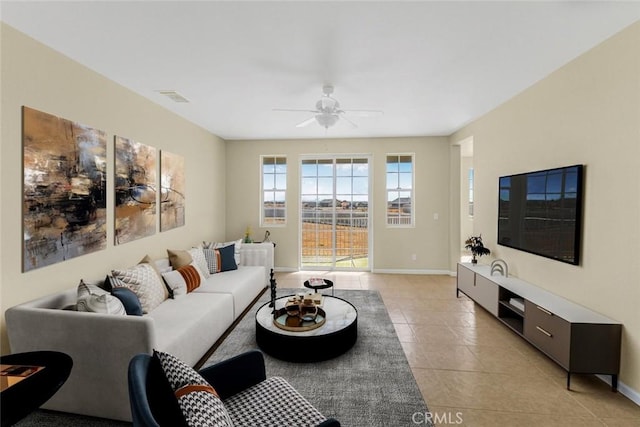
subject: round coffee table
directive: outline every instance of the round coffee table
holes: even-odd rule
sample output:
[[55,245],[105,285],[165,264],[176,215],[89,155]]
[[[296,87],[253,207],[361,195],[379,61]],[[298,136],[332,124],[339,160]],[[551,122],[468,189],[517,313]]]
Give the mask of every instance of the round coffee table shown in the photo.
[[[315,362],[333,358],[349,350],[355,343],[357,339],[357,309],[346,300],[328,295],[324,297],[322,308],[326,314],[323,325],[317,328],[300,332],[281,329],[275,325],[272,312],[273,308],[267,303],[260,307],[256,314],[256,340],[258,345],[265,353],[282,360],[293,362]],[[289,295],[275,300],[275,308],[279,309],[284,307]]]

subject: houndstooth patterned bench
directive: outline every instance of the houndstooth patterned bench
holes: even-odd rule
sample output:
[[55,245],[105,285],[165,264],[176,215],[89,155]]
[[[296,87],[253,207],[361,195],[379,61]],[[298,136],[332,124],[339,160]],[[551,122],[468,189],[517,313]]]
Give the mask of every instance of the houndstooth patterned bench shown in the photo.
[[235,427],[287,427],[291,426],[304,427],[315,427],[327,419],[302,396],[284,379],[280,377],[270,377],[264,381],[245,390],[224,401],[224,405]]

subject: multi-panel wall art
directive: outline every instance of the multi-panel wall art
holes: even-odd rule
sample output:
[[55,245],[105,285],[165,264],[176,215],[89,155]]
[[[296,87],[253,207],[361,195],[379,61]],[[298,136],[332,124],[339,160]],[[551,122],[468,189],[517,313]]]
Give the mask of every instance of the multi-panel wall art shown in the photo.
[[154,234],[156,230],[156,191],[157,187],[156,164],[156,148],[123,137],[115,136],[115,244],[121,244]]
[[161,151],[161,159],[160,163],[161,173],[161,195],[160,232],[165,231],[185,225],[185,186],[184,163],[184,157],[164,151]]
[[23,271],[28,271],[103,249],[106,245],[106,136],[103,131],[23,106]]

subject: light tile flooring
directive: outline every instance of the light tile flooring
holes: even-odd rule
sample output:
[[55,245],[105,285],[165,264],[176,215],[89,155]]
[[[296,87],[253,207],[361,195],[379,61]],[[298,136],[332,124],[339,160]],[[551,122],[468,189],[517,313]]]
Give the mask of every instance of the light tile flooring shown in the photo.
[[307,278],[320,276],[333,280],[337,289],[377,289],[382,296],[423,396],[438,425],[495,426],[549,426],[568,427],[613,426],[617,427],[640,426],[640,407],[619,393],[612,393],[608,385],[592,375],[571,375],[571,391],[566,390],[566,373],[553,362],[463,295],[456,299],[455,278],[447,276],[379,274],[348,272],[316,272],[277,273],[276,277],[279,288],[297,288]]

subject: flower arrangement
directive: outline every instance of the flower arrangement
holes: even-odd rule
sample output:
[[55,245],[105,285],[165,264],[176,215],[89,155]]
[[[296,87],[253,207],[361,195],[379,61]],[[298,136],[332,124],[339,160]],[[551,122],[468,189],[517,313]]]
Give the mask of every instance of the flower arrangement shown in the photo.
[[465,242],[465,249],[470,250],[472,254],[472,263],[475,264],[478,262],[476,257],[480,257],[484,255],[488,255],[492,252],[484,246],[481,235],[478,236],[472,236],[468,238]]
[[245,230],[244,244],[245,243],[252,243],[251,235],[252,231],[251,226],[247,226]]

